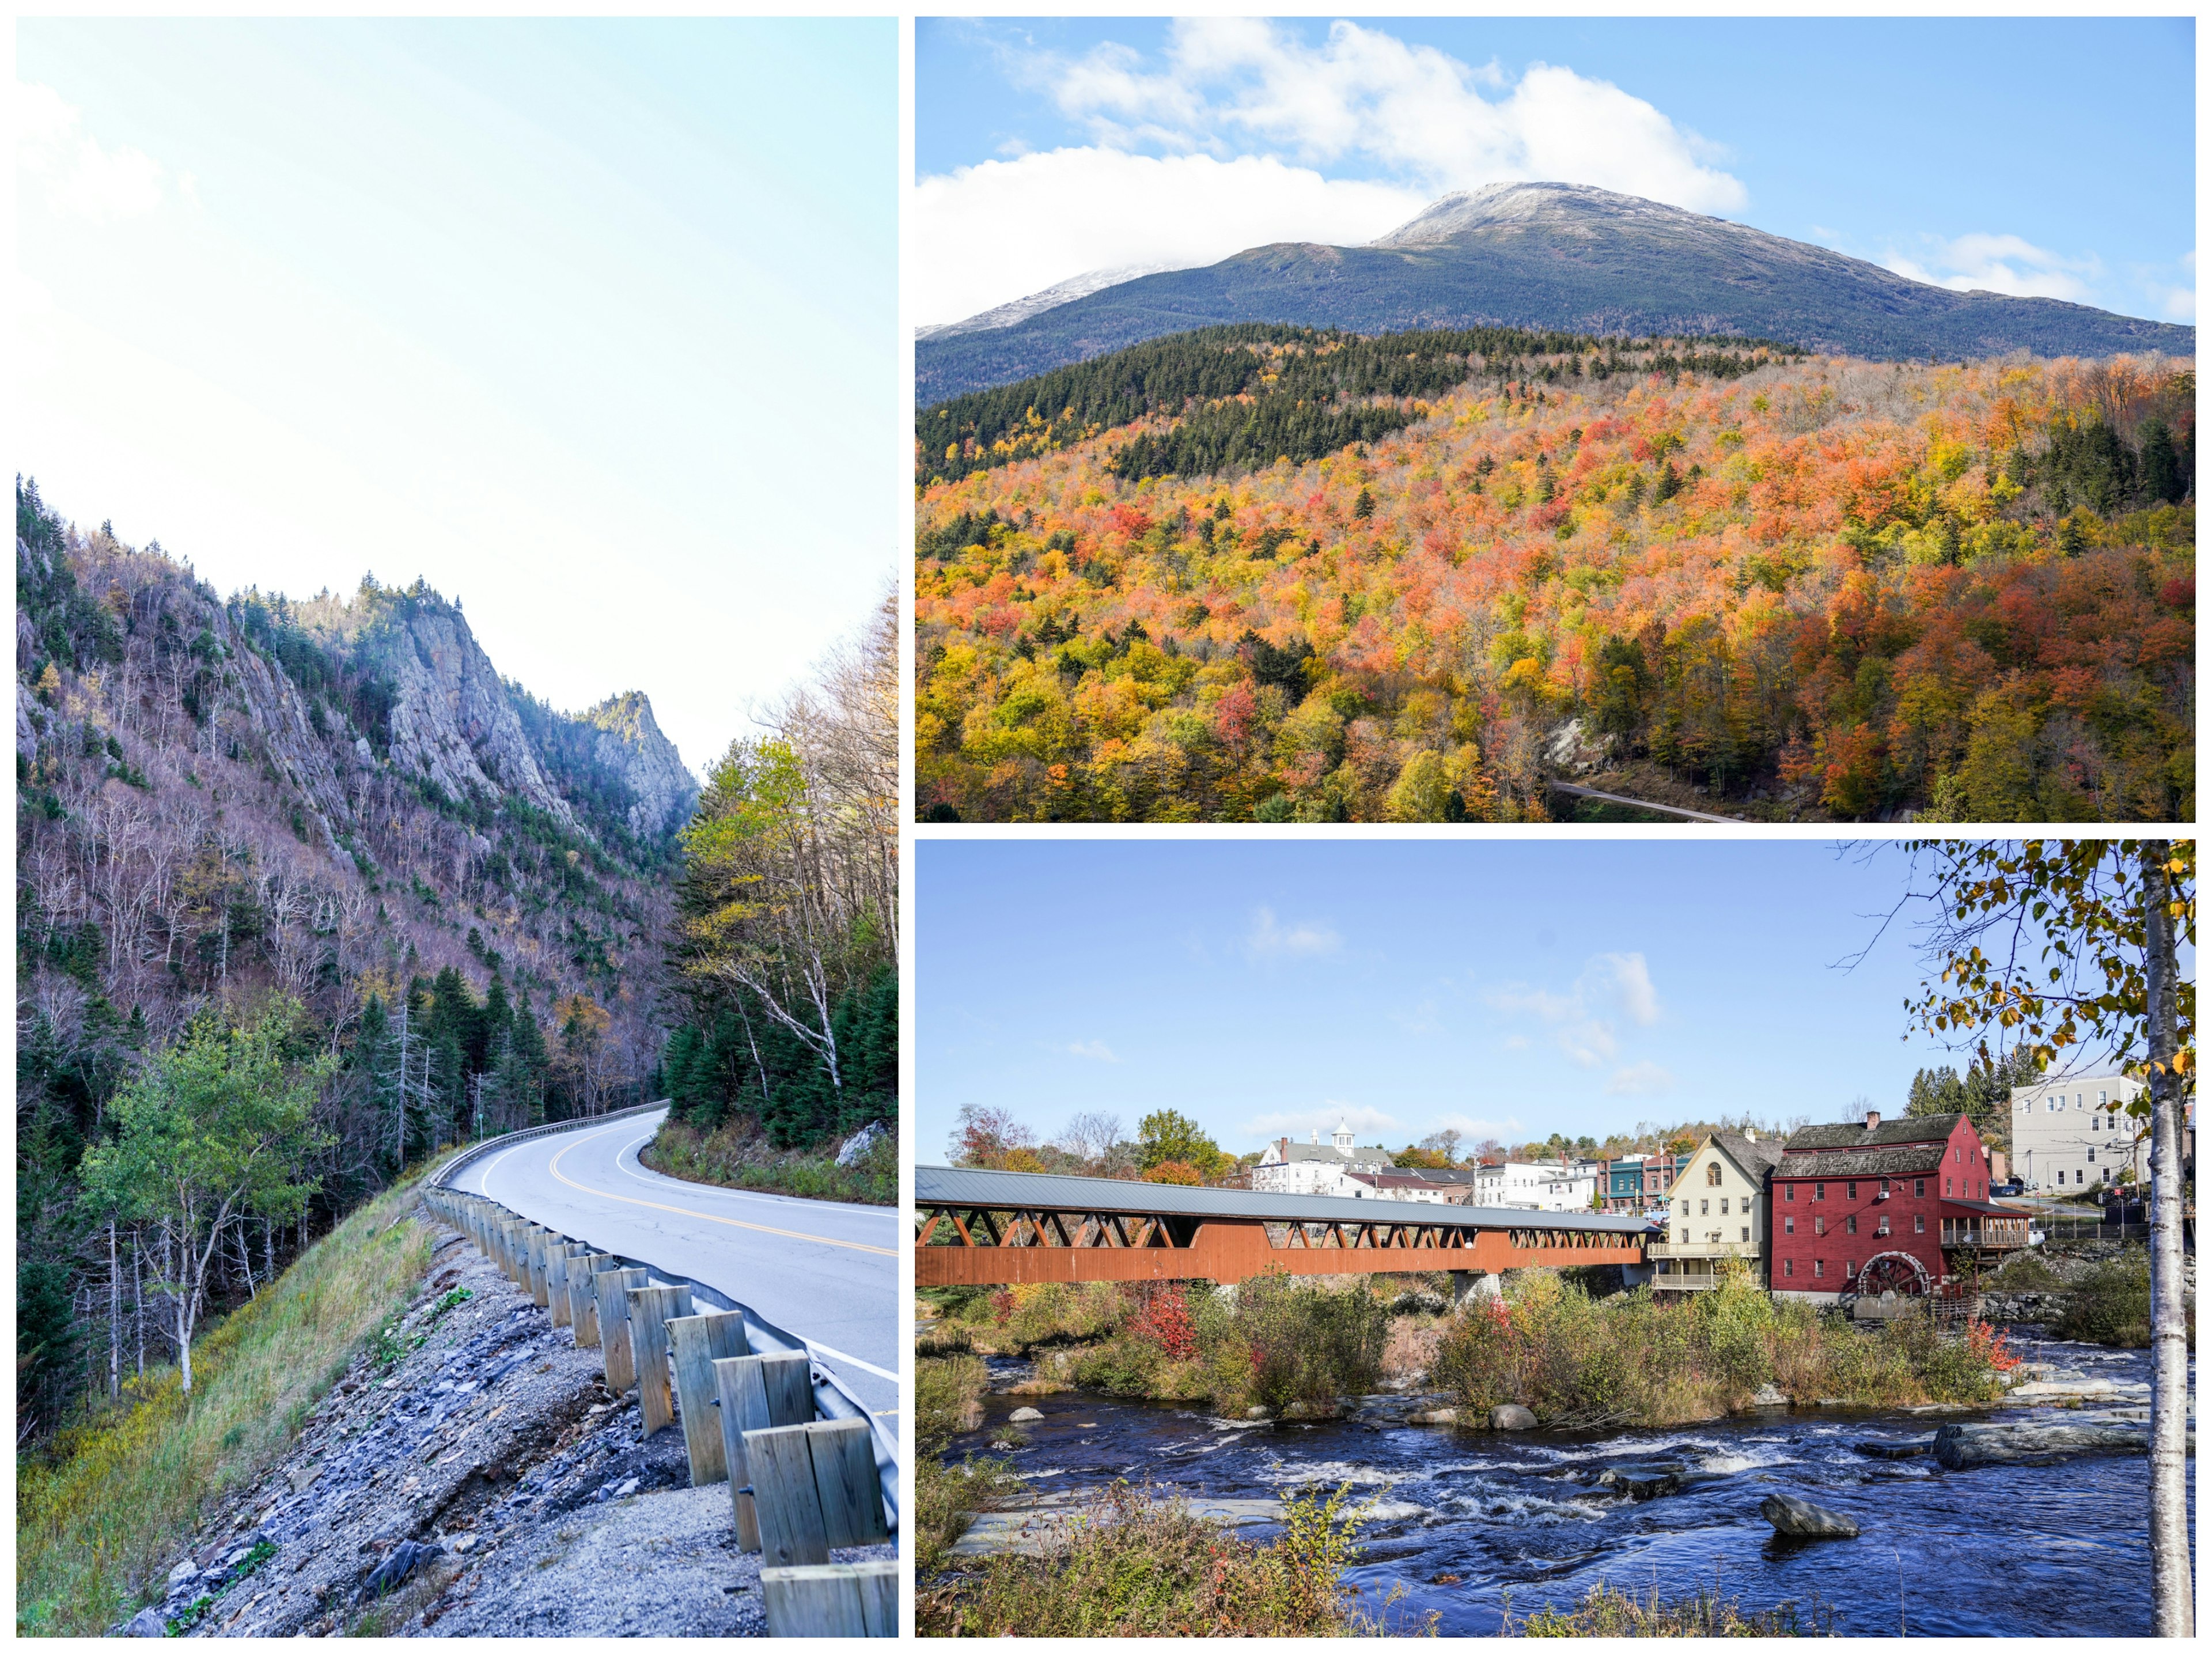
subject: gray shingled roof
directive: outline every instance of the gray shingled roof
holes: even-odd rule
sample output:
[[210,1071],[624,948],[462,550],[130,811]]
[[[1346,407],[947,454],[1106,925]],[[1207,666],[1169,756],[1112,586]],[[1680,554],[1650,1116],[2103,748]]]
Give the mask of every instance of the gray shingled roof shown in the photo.
[[1527,1211],[1516,1208],[1405,1203],[1339,1196],[1271,1195],[1242,1190],[939,1166],[917,1166],[914,1173],[916,1205],[1071,1212],[1124,1212],[1297,1222],[1399,1222],[1476,1229],[1561,1229],[1642,1235],[1650,1226],[1641,1215]]
[[1810,1151],[1884,1147],[1947,1140],[1964,1116],[1956,1113],[1881,1121],[1870,1132],[1863,1122],[1801,1127],[1784,1144],[1785,1152],[1792,1155]]
[[1753,1140],[1736,1132],[1721,1131],[1713,1134],[1713,1140],[1738,1166],[1756,1181],[1765,1172],[1773,1170],[1783,1157],[1783,1143],[1772,1138]]
[[1845,1150],[1815,1154],[1791,1153],[1773,1171],[1776,1177],[1791,1178],[1859,1178],[1922,1175],[1940,1170],[1945,1162],[1945,1144],[1941,1142],[1899,1147]]

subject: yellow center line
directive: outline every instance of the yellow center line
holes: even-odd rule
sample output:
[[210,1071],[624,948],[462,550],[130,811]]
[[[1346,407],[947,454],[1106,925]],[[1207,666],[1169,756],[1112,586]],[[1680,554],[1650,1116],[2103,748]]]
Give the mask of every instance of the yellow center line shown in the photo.
[[573,1189],[602,1198],[763,1233],[891,1257],[899,1256],[896,1250],[751,1223],[620,1195],[585,1185],[566,1177],[560,1170],[560,1161],[577,1143],[573,1142],[558,1151],[549,1164],[549,1171],[556,1180]]

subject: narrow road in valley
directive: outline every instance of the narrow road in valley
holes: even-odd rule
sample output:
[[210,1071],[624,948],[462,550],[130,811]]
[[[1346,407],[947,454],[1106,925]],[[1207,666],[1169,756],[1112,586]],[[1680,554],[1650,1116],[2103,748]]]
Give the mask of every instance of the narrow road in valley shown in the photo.
[[1548,782],[1552,789],[1572,795],[1631,807],[1686,820],[1727,824],[1744,824],[1739,818],[1698,812],[1632,797],[1608,793],[1560,781]]
[[486,1195],[526,1218],[605,1250],[631,1257],[713,1286],[808,1344],[816,1359],[836,1374],[871,1412],[887,1415],[897,1408],[897,1302],[902,1237],[896,1208],[835,1203],[732,1189],[667,1178],[641,1165],[637,1155],[665,1116],[662,1110],[525,1140],[465,1167],[451,1186]]

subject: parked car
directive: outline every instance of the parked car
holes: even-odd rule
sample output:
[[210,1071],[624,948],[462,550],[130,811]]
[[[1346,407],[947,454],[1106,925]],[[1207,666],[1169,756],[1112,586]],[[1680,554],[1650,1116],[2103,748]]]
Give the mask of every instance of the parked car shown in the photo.
[[2021,1179],[2015,1177],[2001,1183],[1992,1185],[1990,1193],[1993,1197],[2017,1197],[2024,1195],[2027,1192],[2026,1185]]

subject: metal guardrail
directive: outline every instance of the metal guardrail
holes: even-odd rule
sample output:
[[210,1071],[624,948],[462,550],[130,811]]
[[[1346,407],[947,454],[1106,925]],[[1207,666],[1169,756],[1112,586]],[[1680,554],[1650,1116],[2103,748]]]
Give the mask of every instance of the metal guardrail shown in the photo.
[[[868,1426],[872,1453],[889,1527],[896,1533],[898,1524],[898,1469],[896,1438],[833,1373],[813,1359],[807,1342],[714,1287],[643,1260],[609,1253],[623,1268],[645,1269],[659,1282],[688,1288],[694,1299],[743,1317],[747,1341],[754,1353],[801,1353],[808,1356],[810,1384],[817,1413],[828,1420],[859,1420]],[[670,1106],[665,1099],[580,1121],[554,1122],[487,1139],[464,1150],[432,1177],[430,1187],[440,1194],[483,1201],[524,1221],[533,1221],[487,1195],[464,1195],[451,1188],[452,1180],[463,1170],[490,1153],[535,1138],[599,1127]]]

